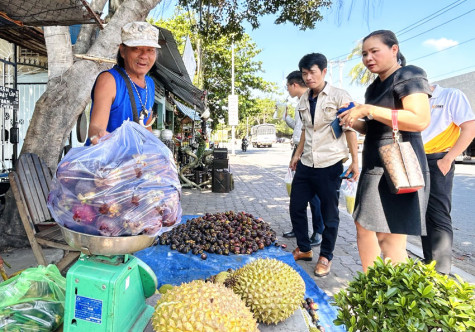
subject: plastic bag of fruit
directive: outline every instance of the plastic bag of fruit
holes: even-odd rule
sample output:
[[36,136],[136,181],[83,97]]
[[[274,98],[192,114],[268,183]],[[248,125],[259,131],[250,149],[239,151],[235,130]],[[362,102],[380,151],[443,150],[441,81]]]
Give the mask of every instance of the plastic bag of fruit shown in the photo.
[[286,187],[287,192],[290,197],[291,192],[291,188],[294,175],[294,171],[293,171],[289,168],[288,168],[286,176],[285,176],[284,180]]
[[343,180],[343,182],[341,186],[341,190],[344,195],[346,203],[346,207],[349,214],[352,214],[354,210],[356,194],[358,183],[358,182],[346,180]]
[[58,165],[51,187],[47,204],[54,219],[61,225],[72,230],[93,235],[112,236],[123,236],[144,234],[152,236],[157,236],[173,227],[180,222],[182,212],[180,202],[181,187],[171,151],[149,131],[134,122],[126,121],[121,127],[101,139],[96,146],[72,148]]
[[58,269],[55,265],[49,265],[45,267],[41,265],[35,268],[30,268],[25,270],[20,274],[0,284],[0,331],[23,331],[21,332],[55,331],[63,323],[66,284],[66,280],[60,273]]

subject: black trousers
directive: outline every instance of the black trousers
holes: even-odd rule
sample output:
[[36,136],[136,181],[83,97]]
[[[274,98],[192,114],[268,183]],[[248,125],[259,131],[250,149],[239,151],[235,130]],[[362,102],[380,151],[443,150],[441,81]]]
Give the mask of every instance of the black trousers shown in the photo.
[[292,184],[290,200],[290,214],[291,220],[296,237],[297,245],[302,252],[307,252],[311,250],[310,241],[308,234],[308,222],[306,209],[309,203],[315,195],[319,198],[324,227],[320,249],[320,255],[331,261],[333,257],[333,253],[338,233],[339,219],[339,211],[338,207],[339,199],[339,189],[341,185],[341,179],[339,176],[343,170],[343,166],[341,161],[331,166],[324,168],[316,168],[304,166],[299,160]]
[[[317,195],[315,195],[311,200],[309,203],[312,216],[312,221],[313,233],[317,233],[322,234],[324,229],[323,219],[322,216],[320,206],[320,201]],[[292,157],[293,157],[296,151],[296,147],[295,146],[292,153]]]
[[438,167],[437,161],[443,158],[446,153],[427,154],[427,159],[430,172],[430,193],[426,215],[427,236],[421,236],[425,262],[428,263],[434,260],[436,261],[436,270],[441,273],[449,274],[451,269],[451,264],[453,237],[451,213],[452,192],[455,166],[453,161],[450,171],[444,176]]

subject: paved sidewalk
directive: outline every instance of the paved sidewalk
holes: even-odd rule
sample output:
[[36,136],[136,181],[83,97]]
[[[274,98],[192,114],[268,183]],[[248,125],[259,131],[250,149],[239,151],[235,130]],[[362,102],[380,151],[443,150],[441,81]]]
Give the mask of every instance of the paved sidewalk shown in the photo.
[[[262,167],[248,162],[239,155],[229,155],[231,171],[233,175],[235,188],[229,193],[214,193],[209,190],[183,189],[182,202],[183,214],[198,214],[219,212],[231,210],[248,212],[261,217],[272,225],[278,236],[278,242],[287,245],[286,250],[290,252],[296,247],[295,239],[287,239],[282,237],[283,231],[290,231],[289,200],[283,179],[280,175],[281,170],[273,167]],[[352,217],[347,211],[343,195],[340,195],[340,222],[339,233],[335,249],[331,272],[328,276],[321,278],[314,276],[313,270],[319,255],[319,247],[313,248],[314,254],[314,260],[309,262],[297,261],[315,281],[317,285],[329,295],[332,296],[347,285],[358,272],[362,270],[356,243],[356,231]],[[457,273],[466,281],[475,283],[475,277],[453,266],[453,273]],[[408,242],[408,253],[413,257],[421,257],[421,250],[416,246]],[[308,209],[309,220],[312,219]]]
[[[248,212],[261,217],[272,225],[278,236],[278,242],[287,245],[286,250],[290,252],[296,247],[295,238],[287,239],[282,237],[283,231],[289,231],[291,227],[288,208],[289,204],[289,198],[282,178],[274,174],[274,169],[246,163],[246,160],[238,155],[230,156],[231,171],[233,175],[235,188],[229,193],[214,193],[209,190],[183,189],[182,196],[182,202],[183,214],[198,214],[219,212],[231,210]],[[340,203],[340,230],[335,249],[331,272],[328,276],[321,278],[315,277],[313,272],[319,253],[319,247],[313,248],[314,254],[314,260],[309,262],[302,261],[298,262],[315,281],[319,287],[331,296],[336,293],[348,283],[358,271],[362,271],[356,244],[356,232],[352,218],[346,211],[346,206],[342,197]]]

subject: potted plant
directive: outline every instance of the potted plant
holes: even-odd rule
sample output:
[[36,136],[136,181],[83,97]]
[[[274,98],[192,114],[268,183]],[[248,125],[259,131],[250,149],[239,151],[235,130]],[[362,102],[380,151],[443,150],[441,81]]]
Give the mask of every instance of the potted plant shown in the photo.
[[369,268],[366,274],[359,272],[347,288],[340,291],[335,297],[334,305],[339,307],[337,319],[333,322],[337,325],[345,325],[349,332],[366,331],[386,332],[391,331],[423,331],[427,332],[446,331],[475,331],[475,286],[465,282],[458,276],[454,279],[448,276],[437,273],[434,267],[436,262],[426,265],[421,262],[410,259],[405,263],[395,265],[378,258],[373,267]]

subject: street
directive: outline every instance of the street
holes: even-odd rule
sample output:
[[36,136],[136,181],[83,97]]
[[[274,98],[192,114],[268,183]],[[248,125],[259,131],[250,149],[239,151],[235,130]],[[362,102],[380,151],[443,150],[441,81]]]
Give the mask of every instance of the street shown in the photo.
[[[475,224],[473,221],[475,214],[475,164],[456,164],[456,169],[453,192],[453,199],[452,214],[454,234],[453,257],[453,264],[463,270],[475,276]],[[289,143],[278,143],[269,148],[257,148],[249,147],[247,152],[242,152],[240,148],[240,144],[236,145],[236,155],[245,162],[251,164],[258,165],[273,173],[276,179],[283,182],[286,173],[291,151]],[[418,237],[409,237],[409,243],[414,245],[420,248],[420,241]],[[344,208],[345,204],[344,199],[341,194],[340,199],[340,208]],[[361,164],[361,153],[360,155],[360,166]]]

